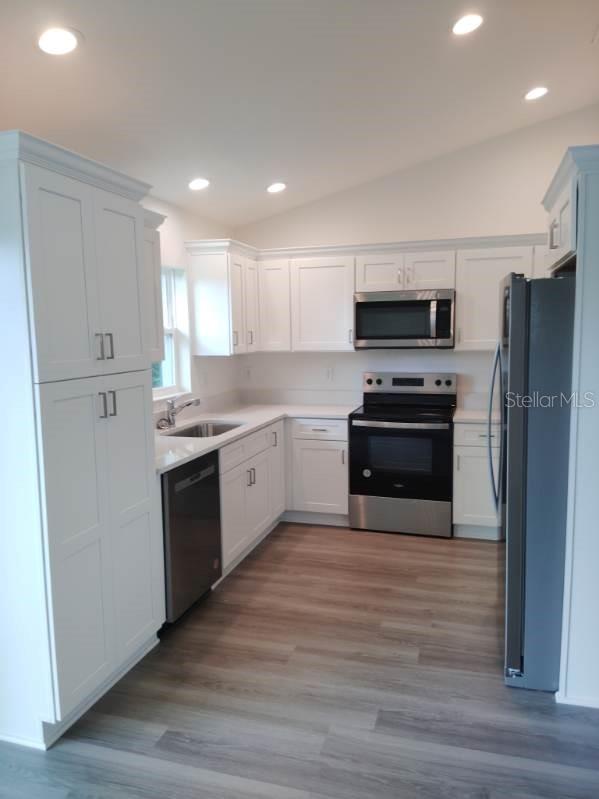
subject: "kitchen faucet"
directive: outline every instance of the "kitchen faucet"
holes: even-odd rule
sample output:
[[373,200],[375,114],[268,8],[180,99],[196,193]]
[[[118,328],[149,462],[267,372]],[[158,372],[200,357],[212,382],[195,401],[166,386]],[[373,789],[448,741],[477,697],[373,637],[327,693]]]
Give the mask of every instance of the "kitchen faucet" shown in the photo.
[[167,399],[166,404],[166,414],[158,421],[157,426],[160,429],[166,429],[174,427],[176,423],[176,416],[187,407],[200,405],[201,401],[199,398],[192,398],[178,405],[176,403],[176,399]]

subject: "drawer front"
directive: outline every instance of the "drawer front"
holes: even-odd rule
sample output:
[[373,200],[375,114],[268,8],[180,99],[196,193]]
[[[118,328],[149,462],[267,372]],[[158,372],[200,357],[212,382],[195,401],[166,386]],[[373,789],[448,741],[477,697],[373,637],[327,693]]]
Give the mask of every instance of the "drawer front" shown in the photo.
[[295,419],[291,421],[291,435],[293,439],[322,439],[340,441],[347,441],[348,431],[348,425],[347,420],[315,419]]
[[229,471],[250,458],[268,449],[271,444],[273,426],[269,426],[261,429],[221,448],[219,461],[221,474]]
[[[454,446],[487,446],[488,438],[488,429],[486,424],[477,424],[459,423],[454,425]],[[492,447],[499,447],[500,443],[500,428],[499,424],[493,424],[491,432],[491,443]]]

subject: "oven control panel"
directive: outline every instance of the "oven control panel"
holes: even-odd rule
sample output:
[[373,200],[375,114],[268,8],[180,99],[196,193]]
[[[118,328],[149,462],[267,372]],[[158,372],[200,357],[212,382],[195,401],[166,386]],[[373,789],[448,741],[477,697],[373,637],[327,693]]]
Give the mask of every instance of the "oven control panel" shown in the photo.
[[406,373],[384,372],[368,372],[363,374],[363,393],[372,393],[376,392],[413,394],[417,393],[436,394],[457,394],[457,375],[453,373]]

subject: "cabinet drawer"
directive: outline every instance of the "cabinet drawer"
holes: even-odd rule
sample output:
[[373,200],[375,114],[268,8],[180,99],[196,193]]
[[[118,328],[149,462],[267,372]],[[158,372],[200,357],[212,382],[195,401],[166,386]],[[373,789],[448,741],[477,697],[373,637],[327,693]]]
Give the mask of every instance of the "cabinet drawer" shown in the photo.
[[291,421],[291,435],[293,439],[323,439],[339,441],[347,441],[347,437],[348,433],[347,429],[348,425],[347,420],[315,419],[295,419]]
[[[488,438],[488,429],[486,424],[479,424],[459,423],[454,426],[454,446],[487,446]],[[499,424],[493,424],[491,432],[492,447],[499,447],[500,443],[500,428]]]
[[221,448],[219,460],[220,466],[218,471],[222,474],[232,469],[257,454],[266,450],[271,446],[272,438],[272,427],[270,426],[261,429]]

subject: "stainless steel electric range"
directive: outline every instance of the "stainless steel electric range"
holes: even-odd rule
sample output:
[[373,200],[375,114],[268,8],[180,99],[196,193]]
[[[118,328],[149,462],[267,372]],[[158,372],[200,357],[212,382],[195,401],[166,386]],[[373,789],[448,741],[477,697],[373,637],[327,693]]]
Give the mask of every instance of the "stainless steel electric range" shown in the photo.
[[426,374],[380,372],[363,374],[363,405],[349,416],[350,476],[349,518],[351,527],[368,530],[450,537],[452,532],[453,417],[456,405],[456,374]]

